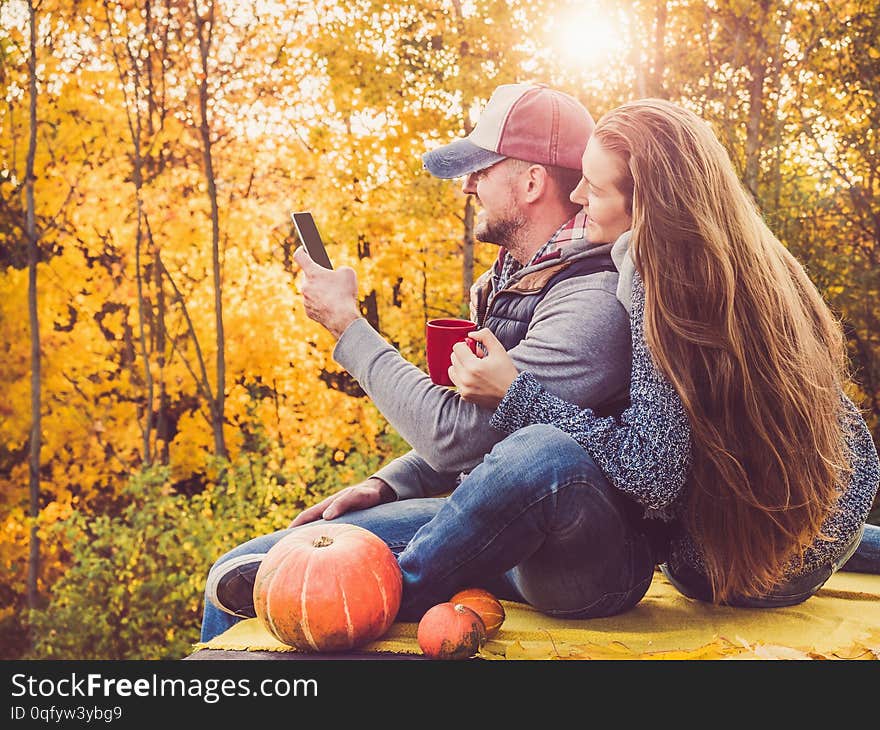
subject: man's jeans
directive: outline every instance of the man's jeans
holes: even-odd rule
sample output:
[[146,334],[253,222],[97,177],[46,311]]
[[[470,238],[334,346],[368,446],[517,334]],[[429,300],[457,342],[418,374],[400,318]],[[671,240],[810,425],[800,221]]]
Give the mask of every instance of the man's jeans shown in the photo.
[[[550,615],[569,618],[601,617],[620,613],[636,605],[648,590],[656,564],[647,537],[638,529],[639,521],[633,518],[633,503],[612,487],[590,457],[575,441],[553,426],[537,425],[521,429],[499,443],[447,498],[402,500],[346,514],[332,521],[358,525],[380,536],[397,556],[403,579],[403,597],[398,620],[417,621],[429,607],[449,599],[457,590],[467,587],[485,587],[501,598],[525,602]],[[258,560],[291,529],[287,529],[246,542],[220,558],[212,569],[212,573],[229,560]],[[241,619],[224,612],[206,599],[200,640],[208,641]]]

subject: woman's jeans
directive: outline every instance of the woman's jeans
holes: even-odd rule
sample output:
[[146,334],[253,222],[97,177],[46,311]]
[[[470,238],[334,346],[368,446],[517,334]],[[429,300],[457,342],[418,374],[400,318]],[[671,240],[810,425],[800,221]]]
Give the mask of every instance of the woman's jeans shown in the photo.
[[841,568],[843,571],[880,574],[880,526],[872,524],[865,524],[863,534],[857,548]]
[[[636,605],[648,590],[655,565],[648,540],[638,528],[639,521],[633,518],[633,503],[612,487],[590,457],[575,441],[553,426],[537,425],[523,428],[500,442],[448,497],[403,500],[341,515],[332,522],[355,524],[379,535],[397,556],[403,579],[403,597],[397,620],[417,621],[429,607],[448,600],[458,589],[484,586],[500,598],[524,602],[549,615],[570,618],[600,617],[620,613]],[[210,572],[222,574],[224,562],[258,561],[290,528],[246,542],[220,558]],[[214,606],[206,596],[201,641],[208,641],[241,619]]]
[[[744,608],[767,608],[791,606],[801,603],[818,591],[830,577],[850,560],[860,545],[862,538],[861,530],[850,542],[840,557],[832,564],[823,566],[777,586],[769,593],[761,597],[737,596],[725,601],[726,605]],[[673,570],[665,564],[660,566],[661,570],[670,582],[682,593],[688,597],[703,601],[712,601],[712,591],[707,578],[694,569],[686,566]],[[865,528],[873,527],[866,524]]]

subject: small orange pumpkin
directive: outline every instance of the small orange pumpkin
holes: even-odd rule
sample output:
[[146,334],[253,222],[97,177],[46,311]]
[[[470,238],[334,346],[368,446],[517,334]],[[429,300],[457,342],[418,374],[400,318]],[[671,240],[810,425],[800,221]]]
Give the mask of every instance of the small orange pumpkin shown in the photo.
[[479,588],[469,588],[458,592],[449,601],[453,603],[458,603],[472,609],[482,620],[485,627],[487,638],[491,638],[496,635],[506,617],[505,611],[502,605],[490,591]]
[[381,538],[366,529],[350,524],[314,523],[293,530],[270,549],[258,569],[254,586],[254,603],[257,616],[268,631],[280,641],[302,651],[342,651],[357,647],[376,639],[388,631],[397,616],[402,596],[402,575],[394,555]]
[[445,602],[434,606],[425,613],[419,623],[417,633],[417,641],[424,654],[432,659],[455,660],[470,658],[478,652],[486,640],[485,628],[481,619],[473,610],[463,605]]

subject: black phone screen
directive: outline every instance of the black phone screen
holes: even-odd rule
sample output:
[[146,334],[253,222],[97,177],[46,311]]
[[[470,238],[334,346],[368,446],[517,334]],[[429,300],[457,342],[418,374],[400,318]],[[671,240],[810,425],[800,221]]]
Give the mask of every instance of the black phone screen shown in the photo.
[[300,239],[313,261],[324,268],[334,269],[325,248],[312,215],[310,212],[292,212],[291,217],[296,228]]

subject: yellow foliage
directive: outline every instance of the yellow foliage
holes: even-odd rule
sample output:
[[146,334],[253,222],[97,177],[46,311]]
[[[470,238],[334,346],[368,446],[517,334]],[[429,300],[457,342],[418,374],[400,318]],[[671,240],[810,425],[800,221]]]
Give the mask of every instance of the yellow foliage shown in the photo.
[[[306,3],[259,4],[273,22],[230,22],[231,16],[253,20],[251,2],[218,1],[209,75],[209,122],[217,197],[225,376],[218,384],[218,337],[212,259],[212,220],[196,91],[190,7],[154,7],[152,33],[135,4],[109,1],[109,20],[102,3],[40,2],[41,29],[60,41],[39,45],[40,87],[35,200],[42,258],[37,268],[42,376],[41,531],[74,515],[112,512],[125,482],[149,462],[168,462],[171,475],[158,494],[211,492],[228,474],[216,456],[211,406],[221,388],[225,398],[222,430],[231,461],[256,452],[285,483],[269,481],[261,499],[304,504],[357,478],[407,448],[368,400],[331,384],[343,375],[332,358],[333,338],[305,316],[296,288],[289,211],[312,209],[335,262],[357,270],[362,300],[374,299],[373,324],[415,365],[424,367],[424,321],[432,316],[466,314],[462,268],[464,198],[457,183],[435,179],[421,168],[421,152],[467,132],[471,114],[500,82],[546,80],[582,98],[597,117],[615,103],[650,90],[700,106],[738,160],[747,154],[748,78],[767,53],[815,27],[849,28],[836,16],[821,23],[792,10],[791,27],[773,23],[779,8],[772,2],[765,24],[754,23],[755,3],[729,0],[709,19],[698,2],[669,6],[667,43],[677,48],[654,90],[637,54],[586,67],[562,63],[554,39],[544,37],[548,19],[568,8],[567,2],[332,2],[319,20]],[[852,344],[866,373],[874,373],[880,348],[872,329],[878,292],[875,241],[866,234],[876,212],[876,100],[867,92],[878,44],[864,33],[864,56],[823,46],[808,58],[792,55],[768,82],[759,129],[772,156],[762,156],[758,196],[779,223],[780,235],[810,261],[829,298],[853,323]],[[22,184],[29,135],[25,23],[5,23],[0,32],[6,103],[0,109],[0,146],[9,154],[0,165],[0,484],[0,561],[17,596],[23,593],[27,551],[27,448],[31,423],[30,355]],[[647,55],[654,16],[649,4],[631,7],[626,42]],[[43,542],[42,587],[68,568],[62,537]],[[836,95],[827,90],[822,70],[835,69],[858,94]],[[821,141],[840,134],[840,165],[823,164]],[[474,275],[490,266],[498,249],[476,245]],[[858,392],[867,403],[880,386],[868,379]],[[713,67],[705,58],[708,37],[718,61]],[[205,520],[213,516],[209,500],[198,507]],[[811,110],[804,128],[800,108]],[[246,491],[239,480],[226,488]]]

